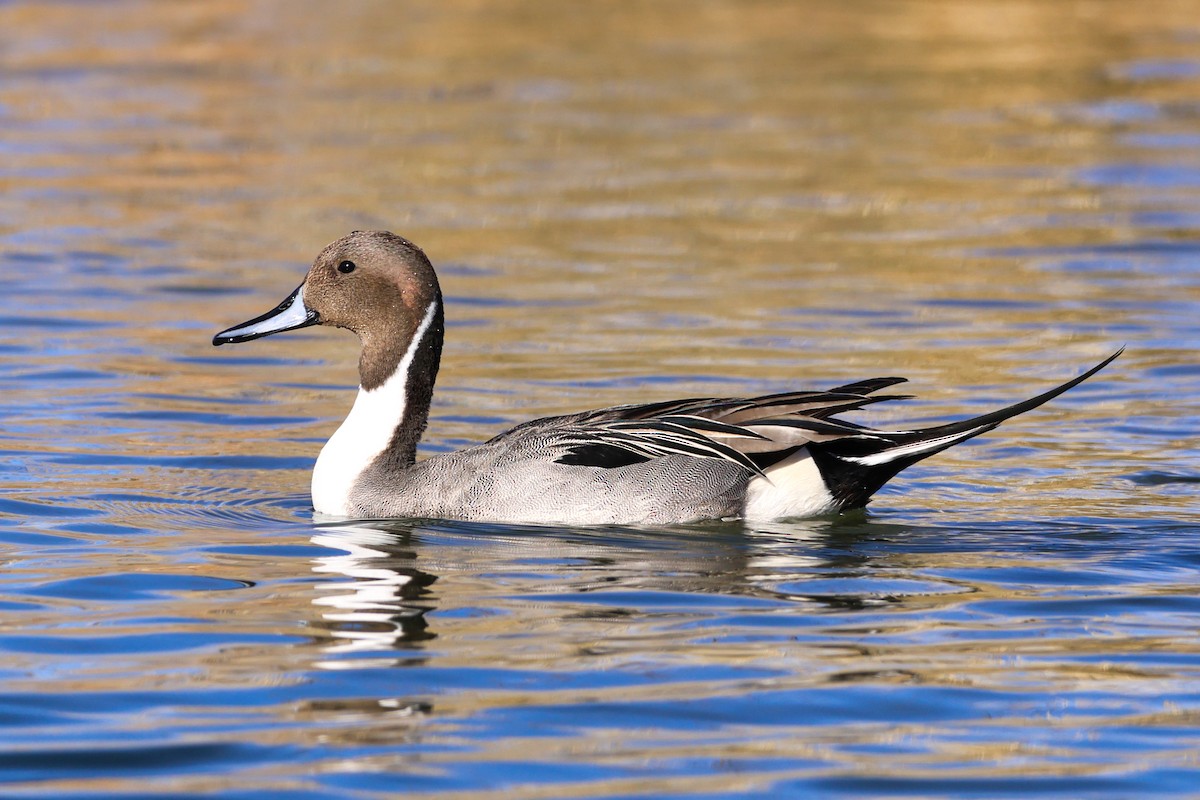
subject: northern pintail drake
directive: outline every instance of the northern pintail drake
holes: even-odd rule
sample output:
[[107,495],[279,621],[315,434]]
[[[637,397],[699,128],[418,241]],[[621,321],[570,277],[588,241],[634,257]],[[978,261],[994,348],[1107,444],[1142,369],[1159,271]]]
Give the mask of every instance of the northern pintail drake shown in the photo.
[[905,381],[895,377],[862,380],[823,391],[799,391],[748,398],[698,398],[620,406],[528,421],[474,447],[417,461],[417,445],[426,426],[443,343],[443,299],[433,267],[420,247],[388,231],[357,231],[327,246],[317,257],[302,284],[271,312],[215,335],[213,345],[242,342],[316,324],[350,329],[361,339],[359,392],[349,415],[321,451],[312,476],[312,500],[316,513],[349,518],[437,518],[551,524],[661,524],[723,518],[758,520],[809,517],[860,508],[893,476],[920,460],[986,432],[1078,385],[1117,358],[1119,351],[1076,378],[1032,398],[975,418],[914,430],[877,430],[837,418],[839,414],[879,402],[911,397],[876,393]]

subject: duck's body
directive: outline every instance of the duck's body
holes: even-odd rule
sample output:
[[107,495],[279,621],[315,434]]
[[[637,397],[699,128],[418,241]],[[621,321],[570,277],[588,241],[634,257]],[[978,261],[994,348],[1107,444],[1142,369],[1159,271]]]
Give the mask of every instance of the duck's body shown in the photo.
[[706,398],[609,408],[527,422],[475,447],[416,461],[417,444],[426,424],[444,336],[442,297],[431,265],[419,248],[391,232],[355,232],[327,247],[317,258],[304,283],[274,311],[217,335],[213,344],[242,341],[313,324],[329,324],[354,330],[362,341],[359,394],[349,416],[320,453],[313,475],[313,508],[321,514],[358,518],[425,517],[558,524],[657,524],[722,518],[775,519],[815,516],[863,506],[883,484],[906,466],[979,434],[1072,388],[1111,362],[1119,352],[1077,378],[1029,400],[977,418],[915,431],[878,431],[835,418],[838,413],[901,396],[873,394],[904,379],[878,378],[816,392],[797,392],[753,398]]

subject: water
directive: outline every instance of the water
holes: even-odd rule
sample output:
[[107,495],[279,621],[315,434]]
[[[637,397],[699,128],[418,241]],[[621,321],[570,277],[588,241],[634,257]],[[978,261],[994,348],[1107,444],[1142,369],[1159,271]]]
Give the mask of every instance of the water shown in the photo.
[[[1195,3],[856,3],[467,4],[224,0],[202,3],[0,3],[0,266],[0,450],[0,793],[13,797],[731,797],[1196,796],[1200,783],[1200,530],[1197,526],[1200,306],[1200,6]],[[311,329],[215,352],[210,334],[268,309],[295,287],[316,250],[350,228],[393,228],[423,245],[439,267],[449,300],[447,348],[425,453],[452,449],[534,416],[627,401],[776,391],[886,374],[908,375],[919,400],[871,411],[868,421],[913,423],[982,412],[1049,387],[1127,343],[1127,355],[1069,396],[904,474],[862,515],[794,523],[579,530],[414,522],[325,527],[313,524],[306,489],[313,457],[353,400],[354,340]]]

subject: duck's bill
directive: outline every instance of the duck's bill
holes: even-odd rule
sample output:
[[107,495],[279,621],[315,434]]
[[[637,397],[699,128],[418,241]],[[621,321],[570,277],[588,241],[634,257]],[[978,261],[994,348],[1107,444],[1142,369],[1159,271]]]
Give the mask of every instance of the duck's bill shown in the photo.
[[214,336],[212,345],[217,346],[228,343],[239,343],[281,332],[305,327],[320,323],[320,318],[317,312],[307,309],[304,302],[304,284],[301,284],[292,294],[274,309],[256,318],[221,332]]

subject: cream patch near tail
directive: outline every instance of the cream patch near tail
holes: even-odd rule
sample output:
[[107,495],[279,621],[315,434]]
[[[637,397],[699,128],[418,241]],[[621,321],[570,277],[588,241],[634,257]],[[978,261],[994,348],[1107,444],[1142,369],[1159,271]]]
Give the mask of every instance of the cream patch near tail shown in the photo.
[[747,488],[744,517],[749,520],[770,520],[792,518],[811,517],[838,510],[838,505],[829,490],[823,477],[806,447],[764,471],[767,479],[760,477],[753,478]]

